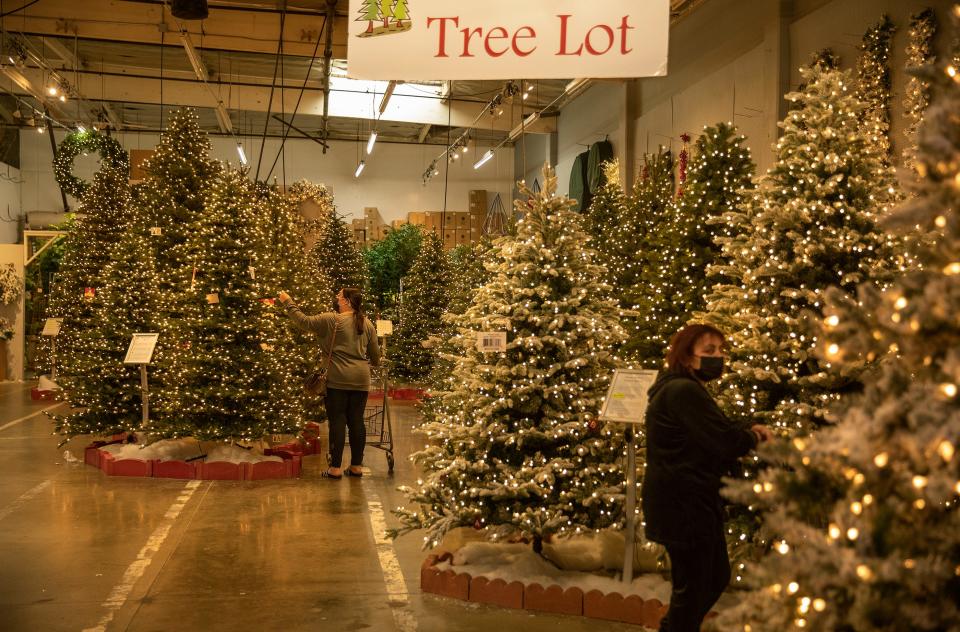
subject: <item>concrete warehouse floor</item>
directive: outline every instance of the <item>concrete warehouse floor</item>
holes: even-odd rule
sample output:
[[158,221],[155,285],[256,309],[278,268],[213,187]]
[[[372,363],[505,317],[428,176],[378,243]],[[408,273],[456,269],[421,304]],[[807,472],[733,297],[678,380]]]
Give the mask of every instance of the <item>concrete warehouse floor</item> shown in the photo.
[[[303,478],[296,480],[249,482],[189,481],[111,477],[81,462],[88,438],[77,438],[58,450],[50,419],[40,411],[51,408],[51,402],[31,402],[28,383],[0,383],[0,631],[44,631],[300,630],[443,631],[542,631],[637,630],[641,628],[588,619],[526,613],[460,602],[420,593],[421,537],[415,533],[391,542],[381,536],[385,525],[397,524],[388,510],[404,501],[395,486],[417,479],[408,457],[421,440],[410,431],[417,418],[413,406],[394,406],[396,472],[389,476],[383,452],[367,448],[368,473],[363,479],[321,480],[321,457],[308,457]],[[64,449],[81,461],[68,463]]]

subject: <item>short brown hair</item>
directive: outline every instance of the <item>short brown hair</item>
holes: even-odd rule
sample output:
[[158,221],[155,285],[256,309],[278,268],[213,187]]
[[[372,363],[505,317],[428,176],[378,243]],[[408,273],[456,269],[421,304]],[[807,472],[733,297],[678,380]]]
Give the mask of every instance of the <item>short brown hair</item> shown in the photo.
[[669,370],[689,374],[693,373],[690,366],[693,356],[693,348],[702,337],[708,335],[718,336],[726,345],[726,338],[723,332],[711,325],[698,323],[685,326],[672,336],[666,358],[667,365]]

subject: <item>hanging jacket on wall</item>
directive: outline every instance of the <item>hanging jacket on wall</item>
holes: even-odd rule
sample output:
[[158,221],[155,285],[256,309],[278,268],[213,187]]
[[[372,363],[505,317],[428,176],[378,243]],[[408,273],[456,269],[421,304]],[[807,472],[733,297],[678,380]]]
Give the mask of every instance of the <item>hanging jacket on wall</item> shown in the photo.
[[589,156],[589,152],[584,152],[576,157],[572,167],[569,185],[569,198],[577,203],[571,210],[585,212],[589,206],[591,198],[588,180],[587,167]]
[[605,179],[603,169],[603,164],[613,159],[614,155],[613,145],[605,139],[595,143],[590,147],[587,165],[587,177],[588,189],[591,196],[595,195],[602,187],[605,183]]

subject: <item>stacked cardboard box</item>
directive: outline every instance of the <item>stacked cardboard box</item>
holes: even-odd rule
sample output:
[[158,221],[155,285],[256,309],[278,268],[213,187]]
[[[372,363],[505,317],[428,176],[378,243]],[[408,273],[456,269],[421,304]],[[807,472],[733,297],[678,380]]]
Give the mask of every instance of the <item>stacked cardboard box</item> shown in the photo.
[[407,222],[413,225],[422,226],[426,225],[426,212],[418,212],[410,211],[407,216]]
[[399,219],[395,220],[391,220],[391,228],[395,230],[400,228],[406,224],[407,223],[409,223],[405,220]]
[[470,225],[469,227],[472,240],[477,242],[483,234],[483,229],[488,208],[488,198],[487,191],[483,190],[472,190],[468,193]]
[[362,219],[352,219],[352,226],[354,238],[357,243],[362,246],[366,244],[367,238],[367,234],[365,226],[365,221]]

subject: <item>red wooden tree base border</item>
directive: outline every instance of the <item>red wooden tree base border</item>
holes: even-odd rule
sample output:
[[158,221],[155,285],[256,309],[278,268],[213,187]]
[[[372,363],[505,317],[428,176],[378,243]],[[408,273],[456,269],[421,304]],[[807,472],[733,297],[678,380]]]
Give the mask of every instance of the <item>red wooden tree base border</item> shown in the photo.
[[281,456],[283,461],[267,461],[256,463],[202,462],[169,461],[130,459],[118,459],[95,444],[85,447],[85,463],[101,470],[107,475],[118,476],[185,479],[253,481],[259,480],[298,478],[302,470],[302,454],[292,454],[278,450],[276,456]]
[[442,571],[436,568],[436,564],[453,558],[451,553],[444,553],[440,555],[429,555],[421,566],[421,589],[425,592],[466,601],[494,605],[506,608],[521,609],[558,614],[580,616],[628,623],[657,629],[662,618],[666,613],[668,607],[656,599],[644,600],[637,595],[624,596],[616,592],[605,594],[597,589],[585,593],[579,588],[563,588],[558,585],[544,587],[537,583],[525,585],[520,582],[508,583],[501,579],[490,580],[484,577],[473,577],[467,573],[458,573],[450,569]]

